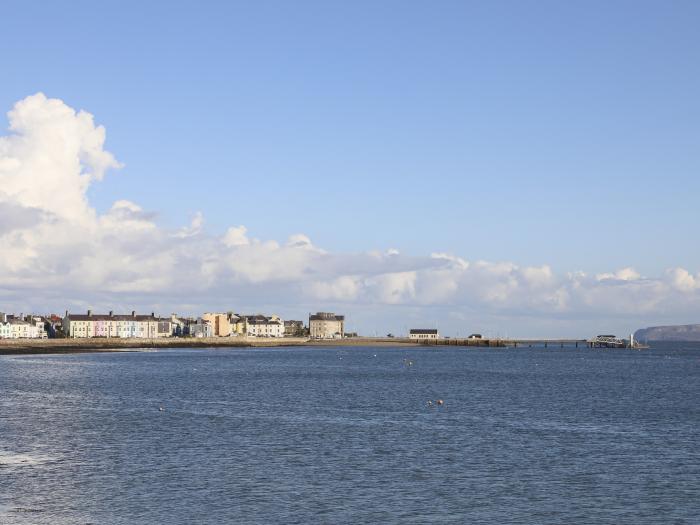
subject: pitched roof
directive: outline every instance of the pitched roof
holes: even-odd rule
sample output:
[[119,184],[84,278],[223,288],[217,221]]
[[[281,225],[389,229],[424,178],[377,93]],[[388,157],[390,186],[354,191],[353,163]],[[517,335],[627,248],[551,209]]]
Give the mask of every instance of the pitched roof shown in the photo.
[[8,318],[7,321],[8,324],[19,325],[34,326],[30,323],[21,319],[17,318]]
[[254,315],[252,316],[245,316],[246,322],[249,324],[257,325],[264,324],[274,324],[279,325],[283,323],[279,320],[274,320],[271,318],[261,315]]
[[309,316],[309,321],[344,321],[344,315],[337,315],[333,313],[323,312],[317,312],[317,313]]
[[128,315],[130,314],[122,315],[116,314],[112,315],[106,314],[93,314],[89,315],[83,314],[68,314],[68,318],[72,321],[137,321],[142,322],[146,321],[165,322],[170,322],[171,318],[163,318],[150,315]]

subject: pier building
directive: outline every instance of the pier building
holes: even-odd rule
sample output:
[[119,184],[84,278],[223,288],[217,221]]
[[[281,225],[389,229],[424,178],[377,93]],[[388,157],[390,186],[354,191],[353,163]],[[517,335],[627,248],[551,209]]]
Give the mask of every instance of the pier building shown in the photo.
[[409,339],[414,340],[435,340],[439,339],[439,333],[437,329],[410,329],[409,334]]

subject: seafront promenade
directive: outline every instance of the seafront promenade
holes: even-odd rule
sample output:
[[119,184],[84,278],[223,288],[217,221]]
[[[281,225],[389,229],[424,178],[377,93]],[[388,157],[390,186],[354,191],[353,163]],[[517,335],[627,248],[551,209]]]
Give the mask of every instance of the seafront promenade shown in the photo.
[[134,351],[157,348],[230,348],[317,346],[387,346],[422,345],[421,341],[396,338],[367,338],[361,337],[330,340],[315,340],[307,338],[286,337],[282,338],[240,337],[214,337],[204,338],[182,337],[171,337],[169,338],[82,338],[38,339],[0,339],[0,354],[30,354],[69,353],[111,351]]

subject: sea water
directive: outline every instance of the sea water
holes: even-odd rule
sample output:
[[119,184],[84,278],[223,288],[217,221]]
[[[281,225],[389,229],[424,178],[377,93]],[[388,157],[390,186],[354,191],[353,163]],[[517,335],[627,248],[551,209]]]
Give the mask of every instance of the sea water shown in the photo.
[[262,349],[187,349],[144,352],[0,357],[0,524],[302,523],[685,524],[700,524],[700,345],[660,344],[649,350],[423,348],[313,347]]

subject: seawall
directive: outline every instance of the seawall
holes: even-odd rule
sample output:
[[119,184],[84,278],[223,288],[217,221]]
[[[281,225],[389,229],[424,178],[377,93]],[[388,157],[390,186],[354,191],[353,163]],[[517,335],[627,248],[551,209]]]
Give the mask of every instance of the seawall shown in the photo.
[[145,339],[141,338],[98,338],[72,339],[68,338],[58,339],[0,339],[0,354],[24,354],[94,352],[100,351],[133,350],[156,348],[188,348],[219,347],[223,348],[244,347],[261,347],[298,346],[306,344],[308,340],[304,338],[172,338]]

